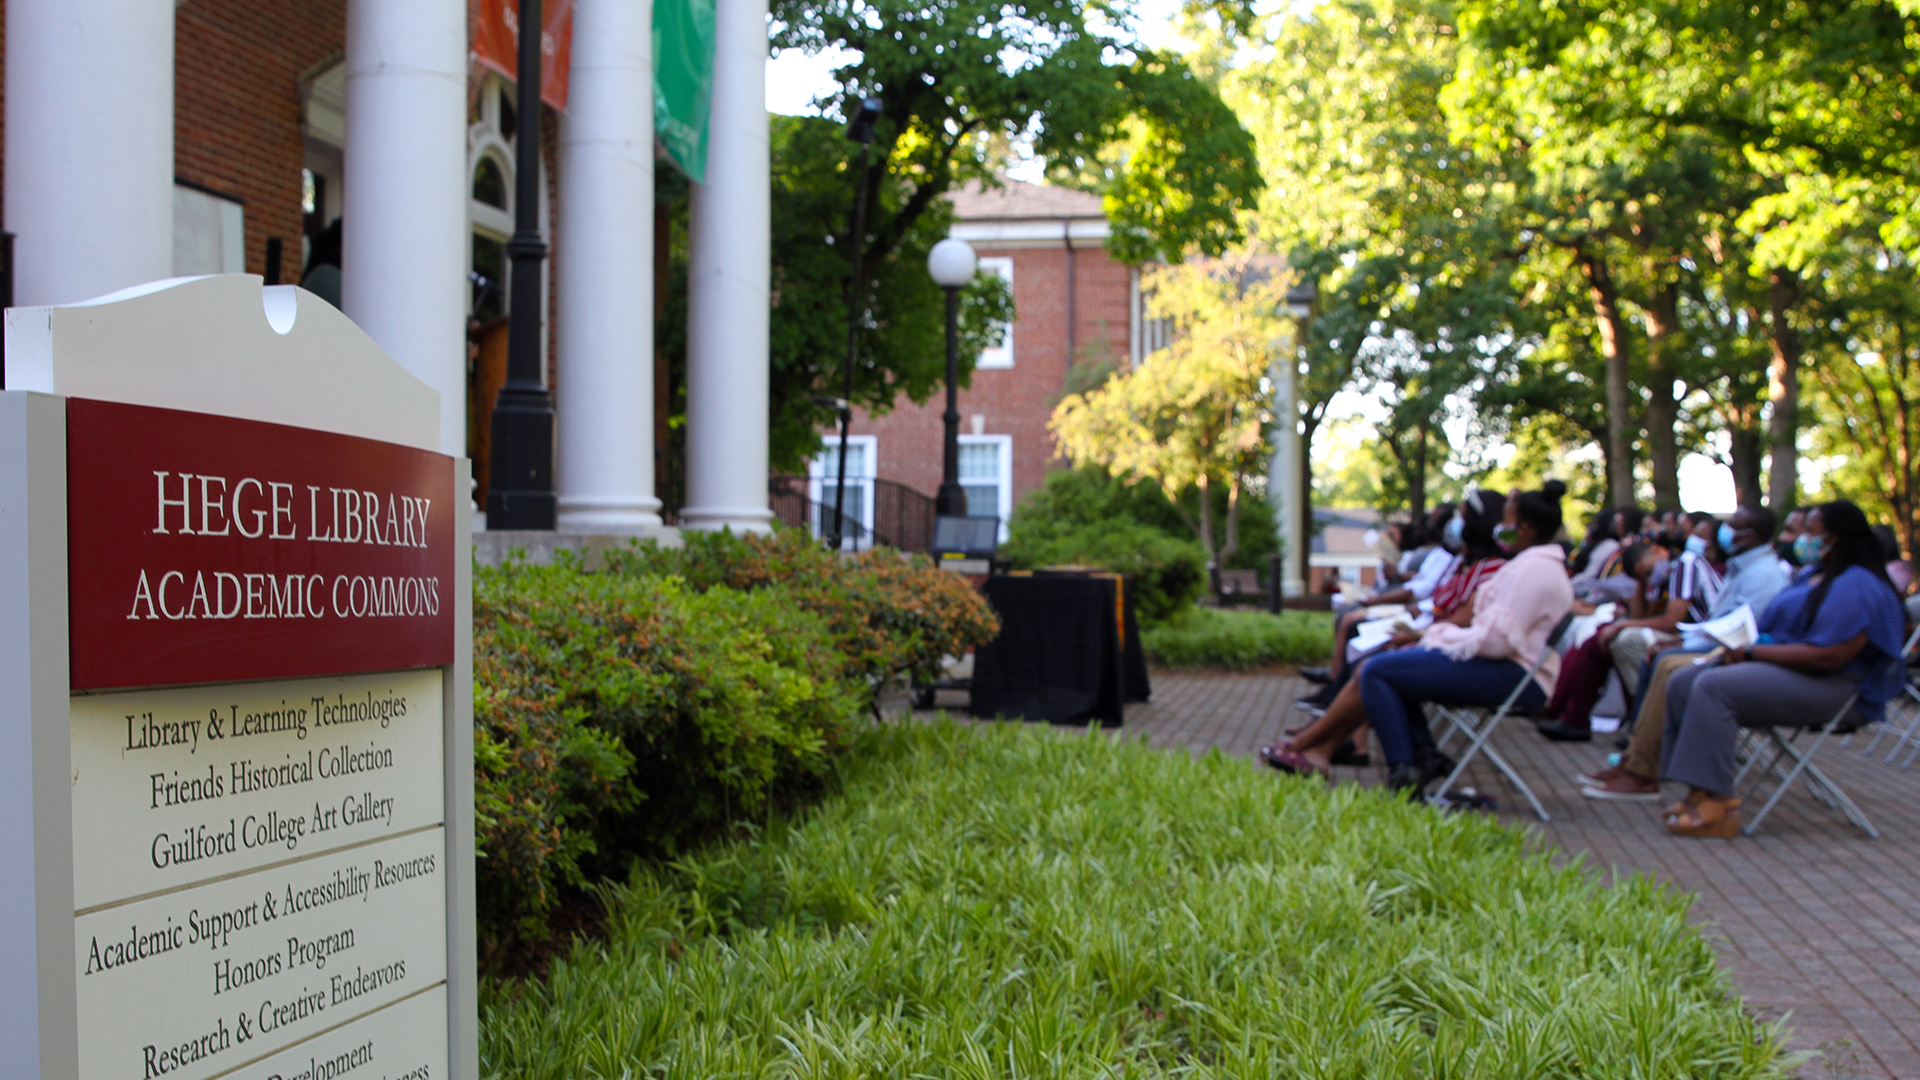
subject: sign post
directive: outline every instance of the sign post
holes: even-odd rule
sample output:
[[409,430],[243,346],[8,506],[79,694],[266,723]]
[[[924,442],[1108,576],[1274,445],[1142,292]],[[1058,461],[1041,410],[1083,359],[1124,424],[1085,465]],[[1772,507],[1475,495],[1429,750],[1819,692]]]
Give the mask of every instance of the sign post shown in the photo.
[[465,461],[438,455],[438,399],[324,300],[240,274],[156,283],[81,305],[7,311],[7,391],[0,393],[0,795],[9,823],[0,836],[0,1008],[0,1044],[10,1047],[6,1076],[127,1080],[432,1080],[478,1076],[473,907],[470,522]]

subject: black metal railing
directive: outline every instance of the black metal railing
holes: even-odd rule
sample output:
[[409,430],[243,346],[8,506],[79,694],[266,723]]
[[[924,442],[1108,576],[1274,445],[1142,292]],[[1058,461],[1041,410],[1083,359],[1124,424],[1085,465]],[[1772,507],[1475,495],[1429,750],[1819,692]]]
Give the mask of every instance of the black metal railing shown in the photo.
[[[849,499],[843,531],[845,545],[858,549],[879,545],[911,552],[930,551],[935,526],[934,499],[904,484],[884,479],[867,478],[847,483],[850,497],[859,485],[872,485],[872,522],[862,521],[863,499]],[[820,537],[830,526],[834,508],[810,498],[808,478],[779,476],[769,482],[769,505],[777,520],[786,525],[807,530]]]

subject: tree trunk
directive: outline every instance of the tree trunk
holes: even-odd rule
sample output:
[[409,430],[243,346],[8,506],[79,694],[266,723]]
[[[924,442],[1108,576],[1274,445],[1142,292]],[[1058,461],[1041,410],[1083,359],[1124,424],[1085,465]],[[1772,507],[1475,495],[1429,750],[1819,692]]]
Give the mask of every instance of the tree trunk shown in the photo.
[[1242,490],[1241,478],[1236,474],[1231,480],[1227,495],[1227,509],[1223,541],[1219,555],[1219,562],[1223,567],[1236,554],[1239,544],[1240,497]]
[[1769,326],[1773,358],[1769,370],[1769,395],[1772,407],[1768,431],[1770,459],[1767,503],[1777,514],[1784,515],[1797,500],[1797,445],[1799,370],[1803,350],[1800,336],[1789,320],[1789,311],[1800,299],[1799,278],[1795,271],[1775,269],[1769,277]]
[[1211,495],[1207,475],[1203,471],[1196,479],[1196,487],[1199,498],[1198,523],[1197,534],[1207,558],[1210,569],[1218,566],[1217,550],[1214,537]]
[[1426,515],[1426,487],[1428,435],[1429,421],[1424,417],[1416,424],[1415,445],[1412,466],[1408,471],[1409,491],[1409,514],[1412,521],[1422,522]]
[[1678,324],[1678,304],[1680,287],[1677,282],[1661,286],[1653,294],[1645,315],[1648,338],[1648,401],[1645,411],[1644,432],[1648,447],[1656,508],[1679,508],[1677,428],[1679,406],[1674,394],[1675,366],[1673,352]]
[[1628,367],[1628,326],[1620,308],[1618,288],[1606,263],[1583,249],[1575,248],[1575,261],[1589,285],[1605,367],[1607,414],[1607,437],[1606,456],[1609,502],[1616,507],[1633,505],[1636,501],[1633,467],[1633,406]]
[[1761,480],[1763,449],[1763,433],[1755,427],[1742,425],[1729,424],[1730,454],[1729,465],[1736,492],[1736,501],[1738,506],[1760,506],[1764,497]]

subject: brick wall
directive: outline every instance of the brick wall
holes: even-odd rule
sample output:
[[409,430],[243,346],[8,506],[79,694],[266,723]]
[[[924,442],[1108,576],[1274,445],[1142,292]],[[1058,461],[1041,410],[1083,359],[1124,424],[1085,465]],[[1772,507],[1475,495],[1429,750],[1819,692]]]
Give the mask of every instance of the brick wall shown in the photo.
[[177,10],[175,156],[177,177],[244,202],[247,272],[264,273],[267,238],[283,240],[282,281],[294,282],[300,274],[303,144],[299,79],[338,58],[344,49],[346,0],[190,0]]
[[[1013,505],[1043,482],[1049,468],[1060,466],[1047,425],[1065,383],[1069,364],[1067,327],[1069,255],[1064,247],[998,249],[984,244],[977,247],[980,257],[1012,257],[1015,312],[1013,368],[976,370],[959,400],[961,434],[974,434],[974,417],[982,417],[981,433],[1011,436]],[[1083,362],[1103,356],[1124,366],[1129,350],[1130,275],[1128,267],[1112,260],[1102,247],[1088,245],[1074,251],[1074,350]],[[882,416],[855,415],[852,432],[876,435],[876,474],[933,496],[941,481],[944,387],[924,407],[904,400]]]

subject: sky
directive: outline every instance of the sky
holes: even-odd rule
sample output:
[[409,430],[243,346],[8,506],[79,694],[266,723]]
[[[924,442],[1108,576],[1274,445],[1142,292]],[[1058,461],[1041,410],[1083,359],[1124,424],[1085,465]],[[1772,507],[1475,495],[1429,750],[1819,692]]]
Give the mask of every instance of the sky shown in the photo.
[[[766,104],[770,112],[791,115],[818,115],[821,111],[813,104],[820,95],[836,89],[830,73],[858,54],[838,50],[811,55],[795,50],[786,50],[768,60],[766,70]],[[1682,460],[1679,471],[1682,504],[1688,509],[1720,513],[1731,512],[1737,504],[1730,470],[1705,456],[1693,453]],[[1178,0],[1145,0],[1136,7],[1143,15],[1138,27],[1142,41],[1160,48],[1175,40],[1172,19],[1178,8]],[[1377,398],[1347,391],[1337,398],[1327,414],[1331,417],[1354,415],[1367,416],[1380,406]],[[1009,172],[1015,179],[1036,183],[1043,176],[1038,160]],[[1322,460],[1322,453],[1315,452],[1316,464]],[[1326,448],[1316,442],[1316,451]],[[1303,4],[1311,0],[1292,0]]]

